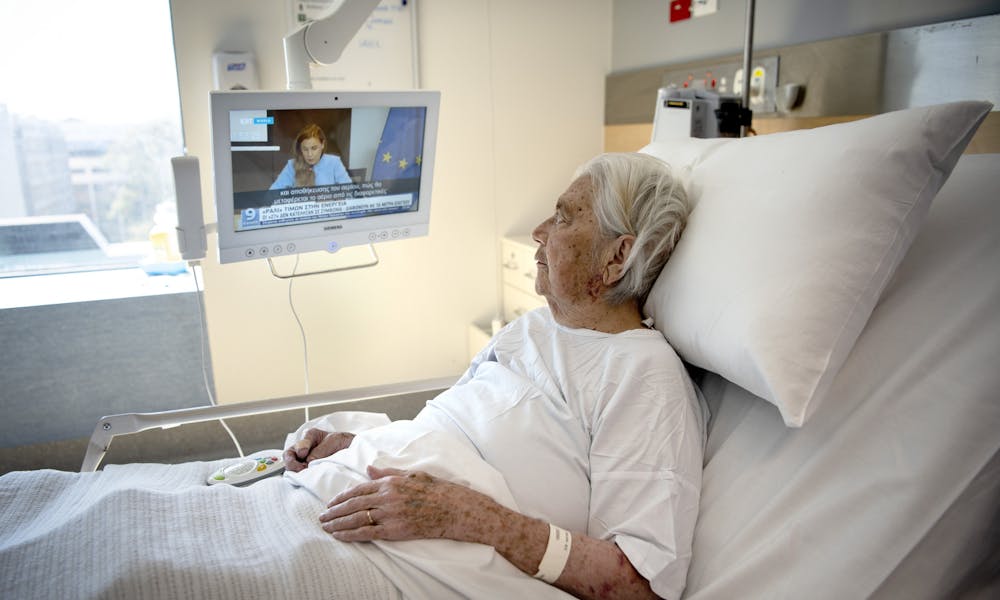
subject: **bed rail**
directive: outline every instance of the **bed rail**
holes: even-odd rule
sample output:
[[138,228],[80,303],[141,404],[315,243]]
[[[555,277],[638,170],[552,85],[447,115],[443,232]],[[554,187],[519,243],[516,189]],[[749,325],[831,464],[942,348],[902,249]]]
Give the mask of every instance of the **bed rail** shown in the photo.
[[192,423],[221,419],[241,417],[323,405],[332,405],[379,398],[387,398],[417,393],[440,391],[452,386],[458,379],[458,375],[452,376],[303,395],[247,402],[145,413],[128,413],[106,416],[99,420],[90,439],[80,472],[96,472],[115,436],[131,434],[155,428],[166,428]]

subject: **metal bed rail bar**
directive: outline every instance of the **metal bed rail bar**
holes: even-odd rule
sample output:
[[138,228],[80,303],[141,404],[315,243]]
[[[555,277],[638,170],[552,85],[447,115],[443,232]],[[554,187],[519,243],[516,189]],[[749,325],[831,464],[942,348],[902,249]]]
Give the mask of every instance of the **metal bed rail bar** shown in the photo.
[[291,410],[321,405],[333,405],[372,399],[387,398],[425,392],[441,391],[452,386],[458,379],[458,375],[452,376],[295,396],[246,402],[145,413],[128,413],[106,416],[99,420],[90,439],[80,472],[92,472],[97,470],[115,436],[131,434],[155,428],[169,428],[185,424]]

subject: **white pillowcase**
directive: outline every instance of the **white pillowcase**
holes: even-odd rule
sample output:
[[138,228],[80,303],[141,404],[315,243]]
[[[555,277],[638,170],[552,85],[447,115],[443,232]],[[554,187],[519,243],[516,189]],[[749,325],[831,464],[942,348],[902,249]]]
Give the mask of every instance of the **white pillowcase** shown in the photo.
[[677,167],[689,167],[689,195],[696,206],[677,248],[652,289],[644,309],[679,354],[690,363],[716,373],[777,405],[787,426],[801,427],[815,410],[857,340],[883,290],[918,232],[931,202],[992,105],[985,102],[962,102],[893,112],[858,121],[819,128],[740,139],[682,140],[650,144],[641,151],[656,156]]

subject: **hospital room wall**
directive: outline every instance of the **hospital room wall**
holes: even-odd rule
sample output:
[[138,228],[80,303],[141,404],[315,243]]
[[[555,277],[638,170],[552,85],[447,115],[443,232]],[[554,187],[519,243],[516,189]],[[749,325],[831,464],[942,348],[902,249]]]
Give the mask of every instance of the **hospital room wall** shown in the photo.
[[[314,392],[460,373],[467,364],[466,331],[470,322],[488,320],[497,310],[499,236],[526,232],[547,215],[576,165],[602,149],[603,82],[610,66],[611,0],[557,0],[541,3],[525,0],[421,0],[418,4],[420,87],[442,91],[441,112],[430,237],[378,245],[380,264],[374,268],[295,280],[290,291],[308,339],[309,391]],[[289,304],[289,283],[273,278],[262,260],[219,266],[211,250],[204,266],[206,308],[213,370],[220,403],[302,394],[306,389],[302,340]],[[272,0],[172,0],[172,9],[187,152],[202,157],[202,186],[206,219],[213,222],[207,96],[211,86],[210,54],[217,49],[254,50],[263,88],[282,89],[285,81],[281,40],[286,31],[286,3]],[[366,250],[345,250],[335,255],[306,256],[298,267],[302,270],[368,258]],[[290,271],[291,261],[278,266]]]
[[[1000,13],[1000,0],[873,0],[770,0],[755,3],[754,49],[766,49],[840,37],[950,21]],[[743,52],[747,0],[719,1],[717,13],[672,24],[666,21],[669,3],[659,0],[615,0],[613,8],[612,71],[619,72],[655,65],[679,63]]]

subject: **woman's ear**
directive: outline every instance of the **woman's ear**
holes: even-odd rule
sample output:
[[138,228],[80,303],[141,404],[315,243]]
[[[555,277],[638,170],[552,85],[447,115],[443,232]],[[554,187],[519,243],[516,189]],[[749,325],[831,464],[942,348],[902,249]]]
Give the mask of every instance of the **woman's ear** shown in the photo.
[[603,274],[603,281],[606,286],[610,287],[619,281],[625,275],[625,263],[630,255],[635,241],[635,236],[628,234],[624,234],[615,239],[611,244],[610,258],[605,266]]

